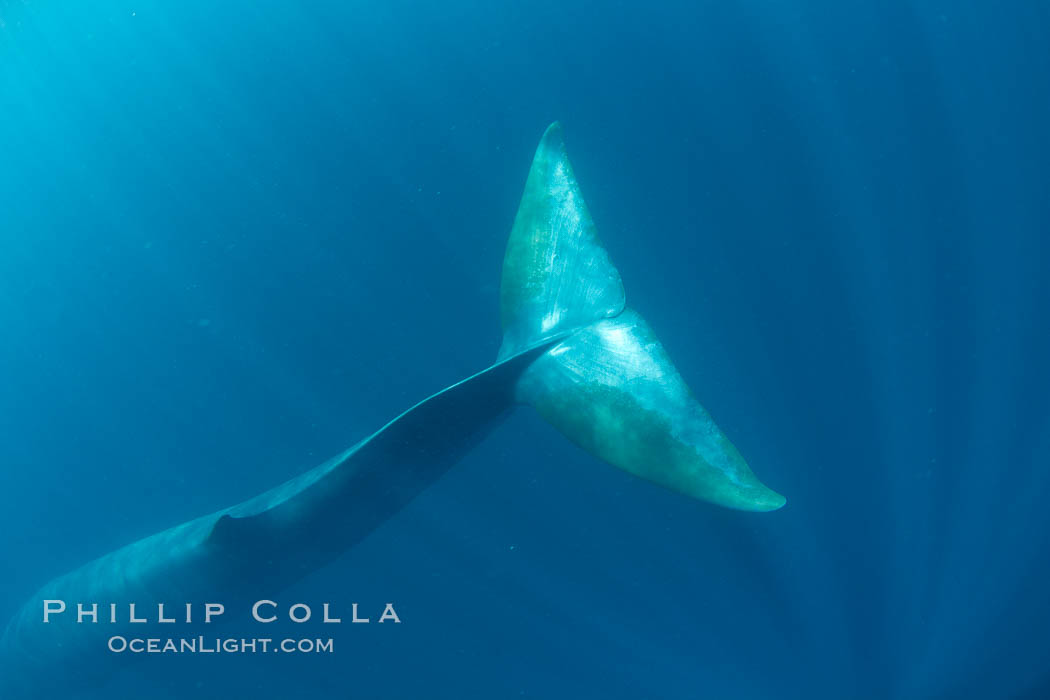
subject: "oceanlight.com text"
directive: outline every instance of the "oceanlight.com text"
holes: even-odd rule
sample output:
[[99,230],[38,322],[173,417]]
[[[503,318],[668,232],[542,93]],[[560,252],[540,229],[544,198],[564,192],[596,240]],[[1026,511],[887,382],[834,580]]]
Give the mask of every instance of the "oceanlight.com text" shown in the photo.
[[245,653],[334,653],[334,642],[332,638],[322,639],[289,639],[275,640],[271,638],[207,638],[203,636],[191,638],[126,638],[122,636],[113,636],[108,640],[107,647],[111,653],[152,654],[209,654],[224,653],[228,654]]

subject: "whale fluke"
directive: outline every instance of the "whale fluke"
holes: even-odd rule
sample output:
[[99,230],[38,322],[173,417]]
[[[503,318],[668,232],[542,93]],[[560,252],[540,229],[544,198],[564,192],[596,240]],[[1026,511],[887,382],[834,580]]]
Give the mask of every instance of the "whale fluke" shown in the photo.
[[763,485],[690,391],[651,328],[638,312],[627,308],[621,277],[601,244],[569,161],[558,123],[549,126],[536,152],[506,252],[501,291],[504,338],[502,352],[514,352],[560,331],[569,335],[529,366],[519,383],[518,399],[534,406],[549,423],[591,454],[636,475],[689,496],[730,508],[752,511],[778,510],[786,499]]

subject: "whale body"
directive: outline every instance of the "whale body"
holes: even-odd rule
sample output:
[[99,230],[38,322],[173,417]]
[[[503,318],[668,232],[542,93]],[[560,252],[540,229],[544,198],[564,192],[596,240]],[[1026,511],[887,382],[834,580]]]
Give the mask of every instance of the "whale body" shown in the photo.
[[547,129],[536,151],[506,250],[500,294],[503,341],[496,364],[419,402],[362,441],[315,468],[245,502],[190,521],[128,545],[47,583],[16,613],[0,639],[0,698],[52,697],[105,682],[130,656],[107,651],[106,638],[140,632],[125,616],[114,624],[75,624],[74,615],[61,615],[44,624],[44,600],[84,601],[150,610],[204,600],[251,600],[276,592],[330,562],[397,512],[442,475],[518,404],[531,405],[552,425],[586,451],[619,468],[693,498],[740,510],[769,511],[783,506],[785,499],[759,482],[736,449],[693,396],[643,316],[627,307],[622,280],[599,239],[566,153],[558,123]]

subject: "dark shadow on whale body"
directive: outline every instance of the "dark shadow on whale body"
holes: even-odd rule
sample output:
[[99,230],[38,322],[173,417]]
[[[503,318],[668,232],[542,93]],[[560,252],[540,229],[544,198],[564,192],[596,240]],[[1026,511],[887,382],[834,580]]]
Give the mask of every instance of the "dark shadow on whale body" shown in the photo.
[[[124,547],[49,583],[12,620],[0,642],[0,698],[50,698],[69,690],[101,686],[117,668],[131,664],[144,656],[109,653],[106,644],[111,636],[159,636],[156,625],[134,624],[127,619],[128,604],[135,603],[139,614],[155,615],[159,603],[170,612],[219,600],[230,607],[273,595],[344,553],[431,485],[498,424],[514,404],[514,387],[522,371],[555,341],[557,337],[500,362],[416,404],[369,437],[329,461],[246,502],[197,519]],[[101,624],[76,624],[75,604],[99,603]],[[43,600],[67,600],[69,610],[45,625],[41,622]],[[193,637],[205,630],[197,625],[179,625],[179,635]],[[117,603],[120,617],[116,623],[105,622],[110,603]],[[61,649],[60,667],[53,662]]]

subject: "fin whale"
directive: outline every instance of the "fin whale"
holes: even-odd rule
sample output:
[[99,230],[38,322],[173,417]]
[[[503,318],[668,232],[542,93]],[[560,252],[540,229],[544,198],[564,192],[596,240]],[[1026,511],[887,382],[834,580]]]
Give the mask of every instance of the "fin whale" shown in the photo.
[[55,692],[102,684],[129,656],[106,651],[106,638],[132,633],[130,623],[72,625],[70,615],[43,625],[43,600],[64,600],[141,605],[140,609],[210,599],[238,600],[270,595],[331,561],[363,538],[441,476],[517,404],[530,404],[552,425],[586,451],[619,468],[693,498],[740,510],[769,511],[783,506],[785,499],[759,482],[741,456],[693,396],[643,316],[627,307],[622,282],[598,236],[568,159],[558,123],[547,128],[536,151],[506,250],[500,294],[503,341],[496,364],[414,405],[364,440],[315,468],[245,502],[190,521],[121,548],[47,583],[13,616],[0,641],[0,697],[53,697]]

